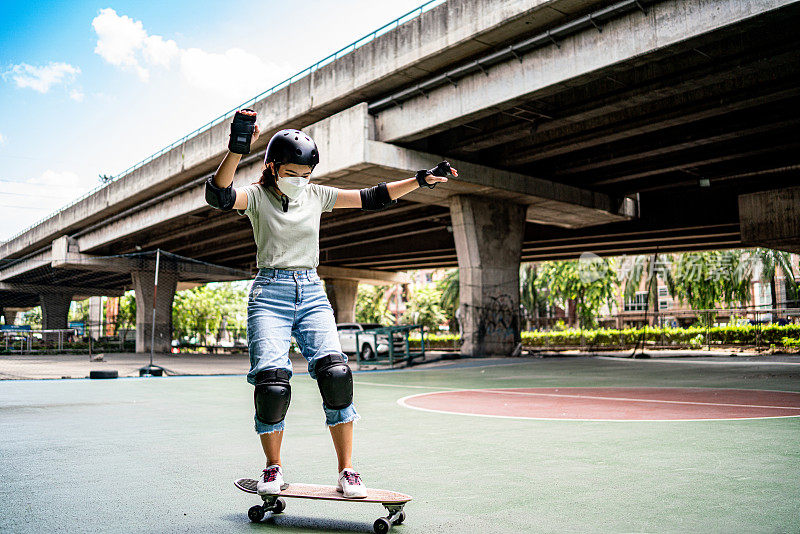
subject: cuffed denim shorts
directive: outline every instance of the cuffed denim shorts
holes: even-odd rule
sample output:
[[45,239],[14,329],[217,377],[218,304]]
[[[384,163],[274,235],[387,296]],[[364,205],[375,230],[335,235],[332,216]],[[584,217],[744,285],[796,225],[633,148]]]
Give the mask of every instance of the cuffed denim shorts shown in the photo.
[[[255,277],[248,298],[248,312],[247,337],[251,367],[246,380],[255,386],[255,377],[261,370],[284,368],[292,377],[292,366],[289,356],[290,339],[293,335],[302,353],[308,363],[308,370],[312,379],[316,380],[314,365],[316,359],[332,353],[340,354],[347,358],[342,351],[332,307],[323,288],[323,284],[315,269],[293,270],[262,268]],[[361,419],[353,403],[340,410],[330,409],[322,402],[326,425],[331,426]],[[284,430],[284,421],[274,424],[264,424],[254,415],[255,429],[258,434]]]

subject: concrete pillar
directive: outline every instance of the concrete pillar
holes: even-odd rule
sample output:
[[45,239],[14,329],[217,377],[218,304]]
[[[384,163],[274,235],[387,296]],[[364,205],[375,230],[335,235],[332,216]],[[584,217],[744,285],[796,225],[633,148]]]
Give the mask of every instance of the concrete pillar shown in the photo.
[[[68,324],[68,315],[70,306],[72,299],[72,295],[67,293],[46,293],[48,294],[39,294],[42,312],[42,329],[46,330],[53,329],[66,329]],[[58,339],[58,334],[43,334],[43,340],[48,341],[54,341]]]
[[334,311],[334,315],[337,323],[350,322],[355,322],[355,308],[358,285],[358,280],[330,278],[324,278],[327,296]]
[[800,186],[740,195],[738,199],[741,237],[743,244],[800,253]]
[[102,297],[98,296],[93,296],[89,298],[89,312],[87,328],[87,335],[90,335],[94,340],[98,340],[101,334],[102,320]]
[[12,311],[7,309],[3,309],[4,325],[14,325],[17,315],[18,311]]
[[524,230],[526,207],[519,204],[470,195],[456,195],[451,198],[450,211],[459,267],[461,313],[463,326],[461,353],[463,357],[510,356],[521,339],[519,315],[519,271]]
[[[172,305],[177,286],[177,276],[174,264],[171,267],[162,255],[160,266],[155,306],[156,310],[154,348],[154,353],[170,353],[172,337]],[[155,273],[153,269],[145,271],[133,271],[132,276],[136,302],[136,353],[150,353],[153,318],[153,297]]]

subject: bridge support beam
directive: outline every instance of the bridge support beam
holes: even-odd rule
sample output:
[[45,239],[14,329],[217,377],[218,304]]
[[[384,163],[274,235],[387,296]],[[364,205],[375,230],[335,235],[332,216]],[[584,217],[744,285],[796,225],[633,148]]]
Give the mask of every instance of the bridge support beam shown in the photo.
[[143,353],[150,352],[152,339],[155,353],[167,353],[171,352],[172,330],[172,305],[177,286],[177,275],[174,268],[169,268],[168,261],[160,265],[155,306],[156,313],[155,324],[155,337],[152,338],[153,329],[153,299],[155,272],[150,270],[132,272],[132,279],[135,292],[136,305],[136,353]]
[[323,278],[328,299],[334,311],[334,315],[337,323],[348,322],[355,322],[355,308],[358,285],[358,280],[334,278]]
[[765,191],[738,196],[741,236],[743,244],[800,253],[800,187],[792,187],[778,190]]
[[[579,228],[628,220],[638,217],[638,207],[635,198],[618,198],[546,180],[455,159],[447,158],[459,172],[459,176],[432,189],[424,188],[417,189],[402,197],[406,201],[449,206],[449,198],[456,195],[473,195],[493,198],[503,202],[512,202],[526,206],[526,219],[540,224],[548,224],[570,228]],[[374,120],[368,113],[368,106],[364,102],[305,128],[328,156],[315,168],[315,179],[338,187],[357,188],[374,185],[379,181],[389,181],[413,176],[418,169],[428,168],[445,159],[446,155],[421,152],[373,140]]]
[[103,309],[101,296],[91,296],[89,299],[89,315],[87,332],[94,340],[98,340],[100,336],[104,334],[102,330]]
[[[40,300],[42,312],[42,327],[44,330],[55,329],[66,329],[68,325],[68,314],[73,295],[69,293],[54,292],[40,294]],[[43,339],[47,341],[58,339],[58,334],[44,334]]]
[[2,311],[4,319],[4,325],[14,325],[18,312],[6,309],[3,309]]
[[526,206],[501,200],[470,195],[458,195],[451,197],[450,207],[453,231],[459,267],[462,344],[460,352],[462,357],[508,356],[514,354],[521,339],[519,315],[519,271],[525,223]]

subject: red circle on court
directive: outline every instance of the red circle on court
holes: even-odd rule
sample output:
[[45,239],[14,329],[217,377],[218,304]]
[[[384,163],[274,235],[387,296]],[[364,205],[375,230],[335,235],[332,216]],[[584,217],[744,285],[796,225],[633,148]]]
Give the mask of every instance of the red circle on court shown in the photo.
[[590,420],[684,420],[762,418],[800,416],[800,392],[739,389],[701,388],[559,387],[555,388],[508,388],[444,391],[408,396],[398,401],[401,405],[422,410],[458,414],[537,419]]

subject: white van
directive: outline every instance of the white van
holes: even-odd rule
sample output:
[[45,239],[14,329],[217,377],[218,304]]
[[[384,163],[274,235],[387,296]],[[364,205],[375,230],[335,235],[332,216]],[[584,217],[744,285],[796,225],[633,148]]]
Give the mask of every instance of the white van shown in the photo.
[[376,358],[376,354],[383,353],[388,353],[388,336],[384,334],[380,335],[358,335],[358,341],[361,347],[356,347],[356,332],[367,332],[384,326],[377,323],[338,323],[337,328],[343,352],[349,355],[354,354],[358,351],[362,360],[372,360]]

